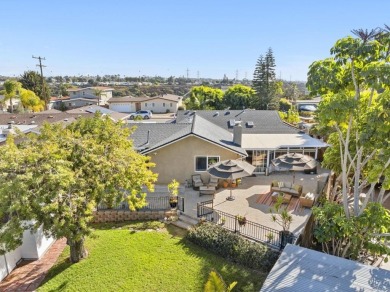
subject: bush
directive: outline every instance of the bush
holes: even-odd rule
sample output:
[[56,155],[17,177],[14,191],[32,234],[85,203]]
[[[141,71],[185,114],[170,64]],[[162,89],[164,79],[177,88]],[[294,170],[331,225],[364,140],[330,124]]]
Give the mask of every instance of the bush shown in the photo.
[[188,232],[187,237],[189,240],[198,245],[208,249],[223,257],[227,258],[233,262],[241,264],[246,267],[261,270],[268,273],[272,268],[278,258],[279,253],[260,243],[251,242],[234,233],[227,230],[220,226],[210,223],[204,223],[196,227],[195,227]]

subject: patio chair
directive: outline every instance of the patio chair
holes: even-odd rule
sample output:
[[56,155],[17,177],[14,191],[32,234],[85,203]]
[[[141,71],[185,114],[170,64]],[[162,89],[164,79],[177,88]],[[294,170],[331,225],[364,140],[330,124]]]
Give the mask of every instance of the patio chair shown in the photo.
[[206,184],[210,187],[215,187],[215,189],[218,189],[218,179],[217,177],[213,177],[211,176],[208,184]]
[[204,185],[200,174],[194,174],[196,175],[192,175],[192,184],[193,188],[199,188],[199,187]]

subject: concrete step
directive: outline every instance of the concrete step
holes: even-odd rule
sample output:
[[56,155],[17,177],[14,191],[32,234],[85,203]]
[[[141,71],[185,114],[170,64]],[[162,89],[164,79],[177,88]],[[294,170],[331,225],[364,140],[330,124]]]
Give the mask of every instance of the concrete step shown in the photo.
[[182,221],[178,220],[179,221],[172,221],[171,224],[176,226],[177,227],[187,230],[188,230],[194,225],[191,225]]
[[186,223],[191,225],[195,225],[199,223],[199,220],[195,218],[189,216],[185,214],[180,214],[178,218],[179,221],[182,221]]

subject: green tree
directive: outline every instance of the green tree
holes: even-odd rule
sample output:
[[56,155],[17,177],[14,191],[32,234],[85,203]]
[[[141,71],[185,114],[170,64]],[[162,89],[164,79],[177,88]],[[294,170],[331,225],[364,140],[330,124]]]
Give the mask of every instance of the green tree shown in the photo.
[[45,79],[43,81],[43,87],[42,84],[42,79],[40,75],[36,72],[32,71],[25,71],[23,75],[22,74],[19,80],[19,81],[22,85],[23,88],[33,91],[40,99],[44,101],[46,105],[48,105],[50,101],[50,97],[51,95],[50,90]]
[[196,110],[206,110],[221,109],[222,105],[223,92],[222,90],[204,86],[196,86],[191,89],[189,98],[185,100],[185,104],[187,109]]
[[261,55],[257,61],[253,77],[253,88],[255,89],[257,96],[257,100],[253,106],[257,109],[265,110],[268,109],[269,104],[277,102],[276,97],[276,91],[275,60],[272,49],[269,48],[265,56]]
[[98,98],[98,105],[102,104],[101,103],[101,97],[103,93],[103,90],[102,90],[98,88],[94,88],[93,91],[94,95]]
[[315,238],[322,246],[322,250],[326,253],[341,257],[357,260],[364,263],[371,257],[375,259],[380,256],[384,256],[386,261],[390,253],[390,249],[386,242],[385,233],[390,231],[390,211],[385,208],[379,203],[369,203],[367,207],[360,216],[348,218],[345,213],[341,204],[327,202],[321,207],[314,207],[313,212],[316,222],[314,233]]
[[249,108],[251,104],[253,104],[254,100],[256,96],[256,92],[250,87],[239,84],[238,84],[231,87],[224,93],[222,102],[225,107],[229,107],[230,109],[235,110],[246,108]]
[[[40,135],[28,135],[19,146],[14,143],[12,135],[8,135],[7,144],[0,148],[0,217],[8,222],[0,229],[0,254],[15,248],[21,243],[23,230],[29,229],[33,230],[42,225],[45,232],[57,238],[65,237],[70,248],[70,260],[75,263],[87,255],[84,245],[84,240],[91,232],[90,222],[93,218],[93,210],[100,203],[110,206],[125,200],[129,203],[130,210],[134,210],[144,206],[146,194],[141,193],[143,185],[152,190],[157,177],[150,169],[153,165],[146,156],[141,155],[134,151],[132,141],[128,139],[130,130],[96,113],[95,118],[81,118],[66,127],[60,124],[44,124],[40,130]],[[29,225],[24,222],[34,222]]]
[[[334,188],[334,195],[340,196],[343,203],[344,211],[347,217],[361,215],[366,207],[368,202],[373,199],[374,189],[380,178],[385,178],[377,200],[382,203],[388,197],[385,193],[390,187],[390,142],[388,134],[390,130],[389,118],[390,114],[389,106],[390,90],[389,83],[390,69],[389,61],[390,51],[390,36],[389,29],[386,25],[384,29],[368,31],[358,30],[353,31],[358,37],[348,37],[338,40],[331,50],[333,57],[314,62],[309,69],[307,86],[313,95],[322,94],[323,98],[316,114],[321,127],[331,129],[330,137],[335,144],[326,150],[324,165],[333,167],[338,175],[337,183],[341,186]],[[360,206],[359,201],[360,194],[368,187],[366,198]],[[351,209],[350,204],[351,198],[353,200]]]
[[21,84],[15,80],[13,80],[9,79],[5,81],[3,85],[4,87],[4,98],[3,102],[7,101],[8,99],[10,102],[10,106],[11,114],[13,111],[13,98],[19,97],[19,92],[21,88]]

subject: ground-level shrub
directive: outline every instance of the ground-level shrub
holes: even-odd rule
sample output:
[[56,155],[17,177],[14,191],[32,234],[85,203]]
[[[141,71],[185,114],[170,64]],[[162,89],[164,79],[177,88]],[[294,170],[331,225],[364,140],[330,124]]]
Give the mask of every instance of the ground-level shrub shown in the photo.
[[220,255],[229,259],[234,262],[241,264],[247,267],[264,271],[269,272],[278,258],[279,253],[260,243],[251,242],[238,235],[227,230],[220,226],[210,223],[204,223],[196,227],[195,227],[188,232],[187,237],[189,240]]

